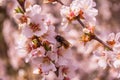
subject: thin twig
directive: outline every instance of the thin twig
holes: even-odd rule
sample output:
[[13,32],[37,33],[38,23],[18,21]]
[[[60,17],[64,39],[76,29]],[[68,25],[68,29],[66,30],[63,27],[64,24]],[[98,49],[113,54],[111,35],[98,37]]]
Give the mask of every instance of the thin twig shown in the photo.
[[[95,41],[96,40],[106,47],[110,50],[112,51],[113,49],[103,41],[94,34],[94,36],[92,37]],[[87,28],[86,27],[82,21],[80,19],[78,15],[76,18],[77,20],[83,28]],[[65,5],[59,0],[55,0],[62,5]]]
[[95,35],[93,39],[96,40],[102,44],[107,48],[112,51],[114,50],[108,45]]
[[64,3],[59,0],[55,0],[62,5],[64,5]]
[[77,21],[80,23],[80,26],[81,24],[84,29],[86,27],[81,20],[77,17],[76,16]]
[[[104,42],[94,34],[94,35],[93,39],[96,40],[102,44],[110,50],[112,51],[112,48]],[[82,26],[84,29],[86,27],[80,19],[77,19],[77,20]]]
[[[112,48],[104,42],[94,34],[94,36],[92,37],[95,41],[96,40],[102,44],[110,50],[112,51]],[[79,16],[76,17],[77,20],[82,26],[84,29],[86,27],[83,22],[79,19]]]
[[20,0],[17,0],[17,1],[25,13],[25,6],[24,8],[25,2],[25,0],[20,2]]
[[[112,48],[104,42],[94,34],[94,37],[91,37],[95,40],[96,40],[102,44],[110,50],[112,51]],[[81,24],[83,28],[87,28],[86,27],[82,21],[77,17],[76,16],[77,21]]]

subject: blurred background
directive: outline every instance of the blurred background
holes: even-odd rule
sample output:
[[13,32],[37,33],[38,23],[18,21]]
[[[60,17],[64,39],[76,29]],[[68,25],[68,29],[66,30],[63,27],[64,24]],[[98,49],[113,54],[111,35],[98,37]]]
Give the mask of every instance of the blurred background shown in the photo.
[[[31,70],[31,66],[28,62],[27,65],[22,58],[17,55],[16,44],[18,40],[17,40],[19,36],[18,26],[14,18],[14,8],[19,5],[18,4],[16,1],[17,0],[0,0],[0,80],[41,80],[39,75],[33,75]],[[78,41],[74,41],[81,36],[78,35],[81,34],[79,30],[81,30],[78,24],[73,23],[68,26],[76,26],[76,28],[67,32],[68,34],[63,36],[66,37],[72,43],[73,47],[72,46],[74,60],[77,64],[75,65],[78,65],[78,69],[76,72],[76,78],[73,80],[120,80],[120,79],[117,79],[116,76],[117,73],[108,67],[108,68],[104,70],[100,69],[97,65],[97,60],[96,62],[95,58],[92,53],[97,47],[99,45],[101,45],[98,42],[94,41],[92,41],[85,46],[81,45]],[[94,0],[96,3],[96,7],[98,10],[97,22],[96,30],[96,34],[104,40],[108,35],[109,33],[113,32],[115,33],[120,32],[120,0]],[[43,5],[42,0],[30,0],[34,3],[40,4],[42,8],[42,14],[46,14],[49,15],[53,22],[56,28],[56,32],[58,32],[62,34],[60,35],[65,34],[60,31],[59,30],[61,26],[60,24],[61,22],[61,17],[59,11],[59,10],[61,6],[60,4],[44,4]],[[71,0],[63,0],[61,1],[67,5],[68,5],[73,1]],[[55,79],[49,78],[45,80],[53,80]]]

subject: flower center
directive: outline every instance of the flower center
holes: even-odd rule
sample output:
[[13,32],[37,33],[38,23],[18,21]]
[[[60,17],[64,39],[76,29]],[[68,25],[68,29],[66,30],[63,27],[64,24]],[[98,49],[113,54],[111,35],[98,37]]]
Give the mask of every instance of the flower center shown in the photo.
[[115,40],[111,40],[113,41],[107,41],[107,44],[111,46],[112,46],[116,43]]
[[27,23],[27,18],[24,14],[23,16],[19,18],[20,22],[23,23]]
[[65,66],[62,70],[62,71],[64,74],[65,76],[68,72],[68,68],[66,67]]
[[28,53],[30,53],[32,49],[31,44],[30,46],[29,42],[26,42],[26,49]]
[[50,64],[50,59],[48,57],[44,57],[43,62],[44,63]]
[[39,24],[31,23],[30,24],[30,28],[31,28],[33,32],[40,31],[41,29],[40,30],[40,25]]
[[75,16],[74,12],[71,12],[69,13],[67,19],[68,17],[68,20],[72,21],[73,20]]
[[84,15],[83,17],[84,12],[81,10],[80,9],[79,16],[81,19],[84,19]]

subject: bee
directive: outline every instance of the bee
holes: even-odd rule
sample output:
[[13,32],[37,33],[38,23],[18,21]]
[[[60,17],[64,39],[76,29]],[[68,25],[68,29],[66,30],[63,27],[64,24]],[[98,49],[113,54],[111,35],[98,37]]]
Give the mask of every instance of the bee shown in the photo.
[[41,45],[42,42],[40,38],[36,36],[33,36],[32,39],[33,48],[35,48],[35,49],[41,46],[42,44]]
[[60,45],[58,48],[62,47],[62,46],[66,49],[70,47],[70,43],[63,37],[59,35],[58,34],[55,38],[57,41],[58,43],[59,41]]

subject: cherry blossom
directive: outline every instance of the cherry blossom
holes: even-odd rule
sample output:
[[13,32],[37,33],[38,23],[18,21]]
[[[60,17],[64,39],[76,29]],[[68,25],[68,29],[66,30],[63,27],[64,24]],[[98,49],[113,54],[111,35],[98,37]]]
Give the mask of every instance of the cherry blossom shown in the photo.
[[[5,40],[10,46],[8,47],[14,47],[8,50],[9,53],[7,55],[9,56],[11,65],[15,65],[13,67],[14,69],[17,65],[18,76],[19,75],[26,77],[25,73],[27,73],[26,71],[20,72],[21,70],[21,66],[24,68],[23,65],[25,65],[25,69],[30,70],[29,72],[36,75],[33,76],[37,77],[38,75],[40,80],[44,80],[48,79],[49,80],[86,80],[88,79],[83,77],[87,75],[89,78],[98,80],[101,75],[101,70],[96,70],[99,65],[101,68],[110,72],[114,71],[115,72],[119,72],[118,77],[120,76],[119,70],[120,72],[120,33],[110,33],[107,37],[106,42],[104,38],[102,41],[103,35],[99,39],[99,34],[101,34],[101,32],[97,32],[97,30],[95,31],[97,25],[96,24],[96,16],[98,15],[98,11],[96,8],[96,3],[92,0],[77,0],[67,1],[65,2],[61,0],[43,0],[43,4],[40,0],[40,2],[33,0],[11,0],[17,4],[13,7],[14,11],[12,15],[14,18],[17,24],[19,31],[15,31],[18,32],[11,37],[15,36],[13,40],[15,41],[15,44],[9,44],[10,40],[8,36],[4,38],[6,39]],[[25,64],[21,65],[21,64],[21,60],[24,60]],[[7,28],[4,32],[5,35],[7,32]],[[77,79],[73,79],[74,77],[78,77]],[[52,3],[60,3],[58,4],[51,4]],[[10,12],[11,11],[10,6],[12,5],[9,5]],[[46,3],[50,3],[48,4],[42,5]],[[15,54],[11,53],[13,52],[17,54]],[[77,64],[74,63],[75,60]],[[59,29],[63,29],[64,30],[59,30]],[[11,23],[12,21],[10,17]],[[96,76],[96,78],[92,77]],[[52,77],[52,79],[50,78],[48,77]],[[22,79],[24,78],[20,78],[18,79]],[[15,3],[10,2],[13,4]],[[28,74],[32,77],[29,73]],[[14,46],[16,45],[16,48]],[[60,10],[57,9],[59,8]],[[91,54],[93,53],[94,55]]]
[[[62,6],[61,11],[60,9],[61,16],[62,14],[63,19],[63,23],[67,23],[66,24],[72,21],[73,20],[75,20],[78,16],[79,18],[80,19],[85,20],[87,22],[93,25],[97,24],[96,23],[96,18],[95,17],[98,13],[97,9],[93,8],[97,5],[94,4],[96,3],[92,1],[94,0],[73,0],[71,4],[69,5],[71,6]],[[67,18],[67,20],[65,19],[64,18]]]

